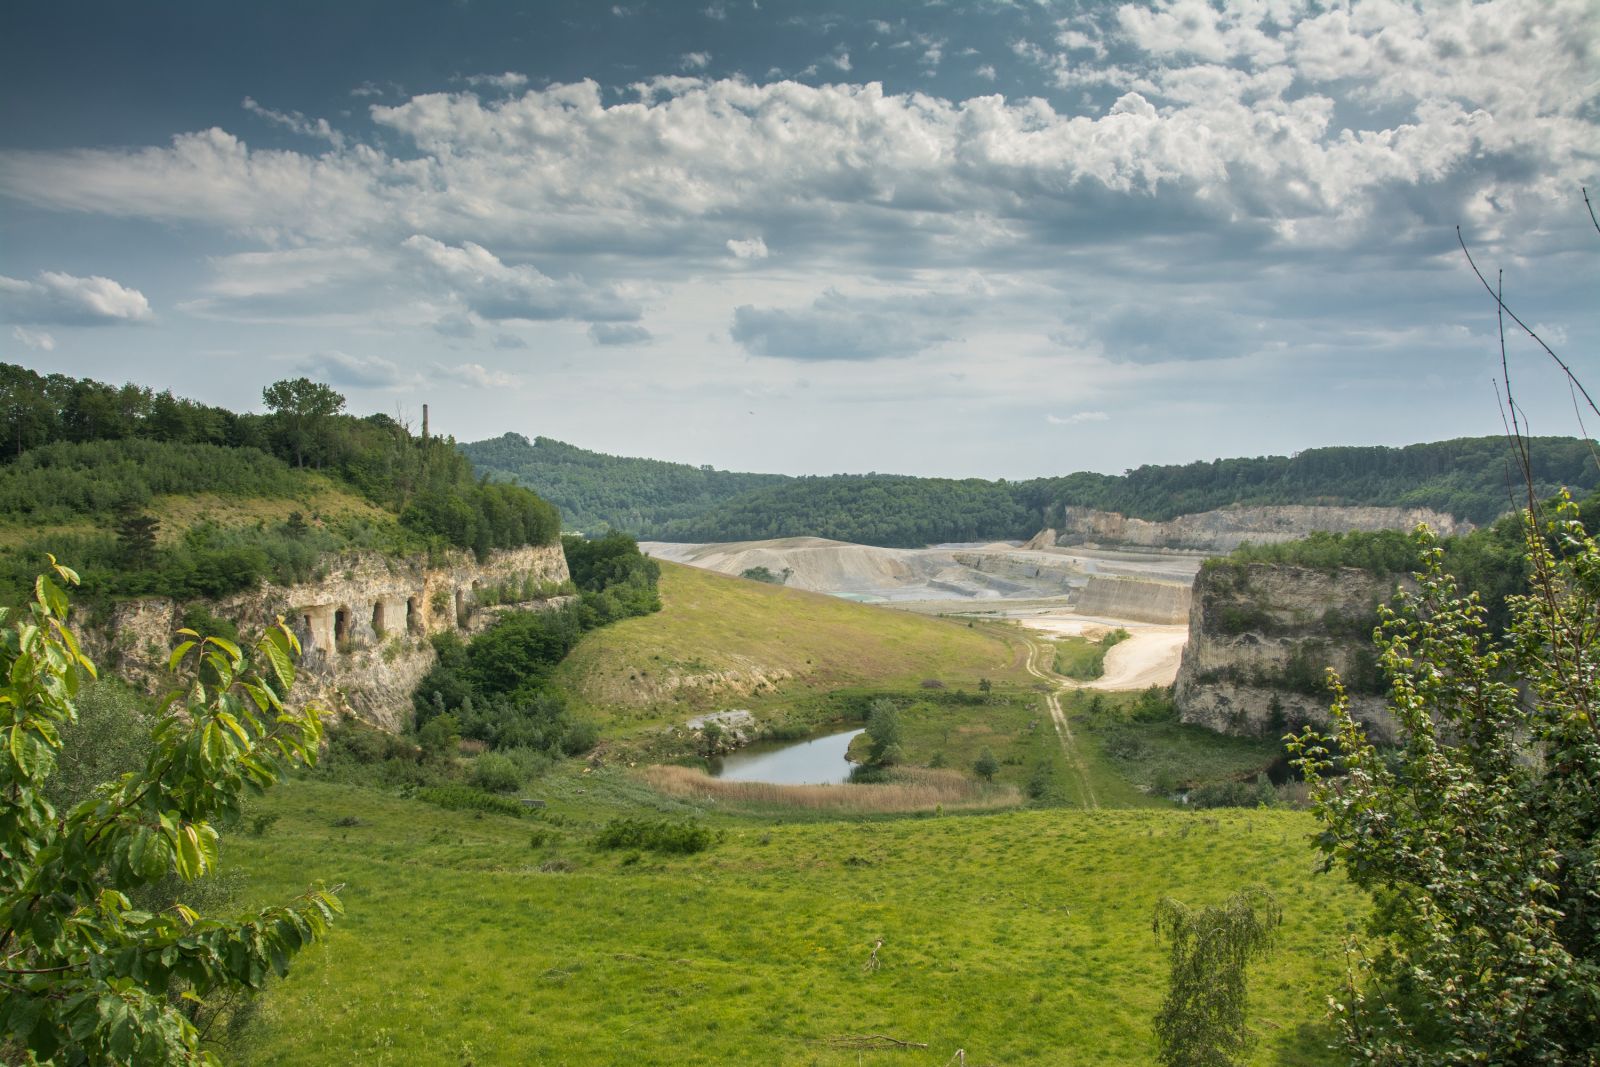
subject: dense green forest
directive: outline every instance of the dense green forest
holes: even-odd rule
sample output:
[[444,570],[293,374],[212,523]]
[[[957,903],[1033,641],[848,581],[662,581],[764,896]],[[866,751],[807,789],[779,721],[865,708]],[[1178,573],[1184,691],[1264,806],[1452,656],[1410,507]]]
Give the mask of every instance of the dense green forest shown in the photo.
[[[1429,507],[1481,525],[1514,508],[1525,489],[1504,437],[1459,438],[1402,447],[1348,446],[1308,449],[1294,455],[1202,461],[1184,465],[1142,466],[1115,477],[1084,473],[1017,484],[1031,503],[1044,508],[1046,520],[1059,518],[1062,506],[1087,506],[1156,521],[1232,505],[1324,504]],[[1546,437],[1529,439],[1536,492],[1546,496],[1564,485],[1577,493],[1600,488],[1591,443],[1575,438]]]
[[[226,595],[268,576],[283,583],[311,577],[327,554],[352,548],[411,554],[455,547],[485,554],[494,548],[553,543],[560,535],[558,509],[525,488],[478,479],[451,439],[421,439],[386,414],[358,417],[343,413],[344,398],[332,388],[302,378],[273,383],[262,391],[268,414],[237,413],[133,385],[116,386],[0,363],[0,521],[11,547],[0,559],[0,599],[13,600],[30,582],[46,550],[72,562],[83,574],[89,599],[158,593],[181,597]],[[345,495],[366,512],[333,516],[266,508],[253,520],[222,525],[202,517],[165,530],[157,513],[163,497],[205,495],[229,502],[248,519],[250,501],[303,501],[327,492]]]
[[[1223,459],[1179,465],[1146,465],[1116,476],[1085,472],[1018,482],[929,478],[876,474],[791,478],[775,475],[741,474],[599,454],[540,437],[532,445],[517,434],[461,446],[480,472],[527,486],[559,504],[573,529],[588,531],[611,527],[656,540],[727,541],[809,535],[899,548],[939,542],[1027,538],[1043,527],[1059,525],[1065,508],[1086,507],[1157,521],[1232,505],[1321,504],[1431,507],[1481,525],[1512,508],[1507,449],[1502,437],[1467,438],[1401,447],[1332,447],[1306,450],[1293,456]],[[1581,494],[1600,487],[1588,442],[1571,438],[1540,438],[1530,441],[1537,490],[1545,495],[1564,485]]]
[[809,477],[742,495],[697,518],[681,520],[647,531],[651,538],[672,541],[735,541],[808,535],[889,547],[917,547],[933,543],[1025,538],[1038,531],[1038,514],[1017,499],[1015,487],[1003,482],[881,475]]
[[533,489],[560,509],[568,532],[597,533],[610,529],[630,531],[655,530],[673,521],[691,518],[745,492],[790,481],[787,475],[738,473],[657,460],[621,457],[591,451],[545,437],[537,437],[531,442],[522,434],[508,433],[500,437],[461,445],[461,449],[477,470],[496,480],[514,481]]

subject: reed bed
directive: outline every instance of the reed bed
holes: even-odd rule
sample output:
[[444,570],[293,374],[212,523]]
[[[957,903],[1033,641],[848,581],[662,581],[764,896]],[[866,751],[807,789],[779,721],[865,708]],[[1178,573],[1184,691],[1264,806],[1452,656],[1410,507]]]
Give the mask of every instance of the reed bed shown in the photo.
[[893,782],[870,784],[809,785],[784,785],[713,778],[700,769],[669,765],[652,765],[639,771],[645,782],[659,791],[679,798],[762,807],[791,808],[857,814],[904,812],[944,809],[982,809],[1011,807],[1020,804],[1020,795],[1014,786],[977,783],[955,771],[915,768],[895,772]]

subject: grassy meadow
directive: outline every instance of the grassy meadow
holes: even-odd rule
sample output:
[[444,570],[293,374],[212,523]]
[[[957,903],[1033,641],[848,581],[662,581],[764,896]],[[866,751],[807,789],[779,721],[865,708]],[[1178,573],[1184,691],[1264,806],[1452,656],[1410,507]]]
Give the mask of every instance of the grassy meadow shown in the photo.
[[915,686],[929,679],[974,690],[980,678],[1021,680],[1024,644],[1003,627],[915,615],[662,562],[660,584],[662,611],[622,621],[587,636],[556,670],[555,680],[613,736],[676,722],[699,711],[739,706],[771,717],[806,705],[822,694],[844,687],[870,685],[886,688]]
[[[1362,924],[1367,904],[1337,876],[1316,874],[1309,815],[1286,809],[1176,810],[1152,784],[1180,764],[1192,778],[1248,777],[1274,756],[1267,742],[1188,737],[1159,693],[1063,694],[1070,732],[1058,732],[1045,699],[1051,684],[1025,673],[1029,638],[1009,627],[927,618],[664,564],[661,612],[588,633],[557,674],[576,702],[603,721],[603,747],[587,761],[567,760],[523,791],[547,806],[514,814],[447,809],[402,789],[367,788],[313,773],[273,789],[252,813],[266,832],[227,837],[226,864],[247,876],[251,901],[281,900],[316,880],[340,885],[348,914],[265,995],[227,1054],[245,1064],[603,1064],[946,1065],[963,1049],[968,1064],[1148,1064],[1154,1060],[1153,1016],[1165,989],[1166,958],[1149,925],[1163,895],[1204,906],[1258,881],[1275,892],[1287,915],[1277,953],[1253,970],[1251,1023],[1261,1036],[1252,1065],[1331,1065],[1322,1004],[1342,974],[1341,938]],[[769,723],[857,720],[880,698],[897,706],[905,763],[886,785],[783,787],[709,779],[695,766],[651,766],[640,740],[705,709],[748,707]],[[600,847],[602,831],[619,818],[707,828],[712,846],[690,855]],[[975,780],[971,765],[987,749],[999,765],[992,784]]]
[[[342,884],[347,913],[326,943],[299,956],[290,977],[273,987],[236,1054],[249,1064],[945,1064],[962,1048],[969,1064],[1146,1064],[1154,1057],[1151,1020],[1164,988],[1165,958],[1149,929],[1152,908],[1163,894],[1204,905],[1256,880],[1275,890],[1287,913],[1277,953],[1253,972],[1252,1020],[1262,1039],[1252,1064],[1331,1064],[1321,1023],[1323,996],[1338,981],[1341,936],[1361,921],[1364,904],[1337,876],[1313,874],[1307,815],[1274,809],[1217,812],[1048,810],[895,818],[749,818],[659,796],[624,769],[568,770],[546,782],[547,813],[536,819],[452,812],[354,787],[299,780],[268,794],[260,809],[280,817],[264,837],[230,837],[228,857],[250,873],[252,895],[269,900],[299,891],[312,878]],[[606,819],[625,812],[706,820],[722,837],[709,851],[683,857],[595,850],[590,839]],[[850,1039],[876,1033],[928,1047],[862,1051]],[[882,938],[878,969],[867,967],[873,943]]]

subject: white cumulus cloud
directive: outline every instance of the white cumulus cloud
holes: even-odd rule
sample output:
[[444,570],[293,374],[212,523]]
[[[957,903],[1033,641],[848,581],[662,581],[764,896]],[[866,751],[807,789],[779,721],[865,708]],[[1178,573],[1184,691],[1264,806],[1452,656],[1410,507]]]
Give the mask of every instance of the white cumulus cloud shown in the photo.
[[480,317],[493,321],[512,319],[539,320],[575,319],[593,321],[631,321],[640,317],[639,305],[606,286],[590,286],[577,277],[551,278],[530,265],[508,265],[481,245],[468,241],[457,247],[420,234],[407,238],[401,245],[417,255],[438,281],[445,284]]
[[742,260],[755,260],[766,259],[770,254],[763,237],[757,236],[752,238],[742,239],[729,239],[726,243],[727,250],[735,257]]
[[626,346],[648,344],[655,338],[646,327],[632,323],[594,323],[589,327],[588,334],[592,342],[601,346]]
[[415,385],[417,381],[416,376],[404,370],[394,362],[383,357],[373,355],[365,356],[350,355],[341,351],[332,350],[313,354],[300,363],[299,368],[306,375],[337,386],[377,389],[392,389]]
[[42,271],[33,282],[0,275],[0,315],[15,322],[38,324],[79,325],[132,324],[152,321],[154,317],[148,301],[142,293],[103,276],[80,277],[60,272]]
[[468,76],[462,79],[468,85],[474,87],[488,87],[508,91],[514,91],[522,88],[528,84],[528,77],[524,74],[513,72],[506,72],[499,74],[479,74]]
[[468,362],[449,366],[435,363],[434,378],[439,381],[479,389],[506,389],[519,387],[522,383],[521,378],[511,373],[489,368],[477,362]]
[[53,351],[56,346],[55,338],[49,332],[30,330],[20,326],[14,326],[12,330],[13,338],[30,349],[42,351]]

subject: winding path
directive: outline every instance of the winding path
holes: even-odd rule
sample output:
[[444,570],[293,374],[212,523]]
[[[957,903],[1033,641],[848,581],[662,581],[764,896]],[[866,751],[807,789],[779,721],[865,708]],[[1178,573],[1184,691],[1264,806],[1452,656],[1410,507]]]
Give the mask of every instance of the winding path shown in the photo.
[[1025,637],[1028,649],[1025,667],[1029,673],[1051,686],[1045,698],[1068,767],[1078,782],[1080,800],[1085,808],[1094,809],[1099,807],[1082,755],[1075,742],[1068,719],[1061,706],[1059,693],[1070,685],[1052,670],[1054,650],[1047,644]]

